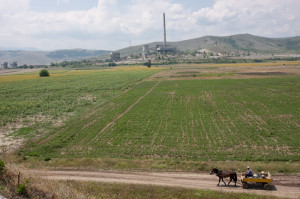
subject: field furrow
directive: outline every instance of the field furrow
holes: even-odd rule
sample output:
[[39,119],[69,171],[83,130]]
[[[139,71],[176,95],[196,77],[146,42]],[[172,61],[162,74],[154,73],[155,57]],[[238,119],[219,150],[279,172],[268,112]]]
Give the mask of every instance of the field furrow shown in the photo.
[[[219,160],[280,161],[298,161],[300,150],[299,146],[300,102],[300,80],[298,76],[288,78],[252,79],[189,80],[143,81],[127,92],[118,91],[109,94],[111,99],[101,103],[91,104],[92,109],[85,112],[79,117],[75,117],[62,126],[55,129],[39,139],[40,147],[34,142],[28,145],[27,155],[71,158],[76,157],[123,158],[142,158],[193,160]],[[109,82],[101,85],[101,89],[75,97],[82,99],[94,99],[90,96],[101,96],[108,93],[105,88],[109,87]],[[130,80],[130,73],[125,76]]]

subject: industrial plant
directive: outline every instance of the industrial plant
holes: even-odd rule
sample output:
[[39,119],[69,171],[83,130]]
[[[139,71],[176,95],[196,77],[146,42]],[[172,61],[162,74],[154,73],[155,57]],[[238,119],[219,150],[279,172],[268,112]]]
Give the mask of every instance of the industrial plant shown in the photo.
[[160,53],[168,53],[175,54],[176,52],[176,48],[169,46],[167,46],[166,31],[166,24],[165,13],[163,13],[163,20],[164,36],[164,44],[162,45],[157,45],[157,52]]
[[179,52],[176,48],[171,46],[167,44],[167,40],[166,21],[166,16],[164,12],[163,14],[163,42],[159,44],[154,45],[146,44],[142,46],[139,55],[138,54],[137,56],[135,52],[130,53],[130,55],[125,57],[124,56],[122,57],[120,52],[118,51],[111,52],[110,55],[109,59],[106,59],[106,61],[110,61],[116,62],[123,61],[127,63],[130,62],[134,63],[143,60],[155,59],[157,55],[161,55],[159,56],[166,55],[174,55]]
[[18,63],[15,61],[9,64],[8,62],[6,62],[0,63],[0,69],[3,69],[16,68],[18,67]]

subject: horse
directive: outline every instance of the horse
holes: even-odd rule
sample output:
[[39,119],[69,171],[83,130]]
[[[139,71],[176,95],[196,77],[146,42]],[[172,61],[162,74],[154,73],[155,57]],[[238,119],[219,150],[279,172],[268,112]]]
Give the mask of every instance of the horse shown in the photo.
[[210,174],[211,175],[215,173],[217,177],[218,175],[219,179],[219,182],[217,186],[219,186],[221,180],[221,178],[223,182],[226,186],[226,184],[223,179],[224,178],[230,177],[230,180],[228,184],[229,185],[232,180],[235,182],[235,187],[236,185],[237,180],[237,176],[236,172],[232,171],[225,171],[219,170],[215,168],[212,168]]

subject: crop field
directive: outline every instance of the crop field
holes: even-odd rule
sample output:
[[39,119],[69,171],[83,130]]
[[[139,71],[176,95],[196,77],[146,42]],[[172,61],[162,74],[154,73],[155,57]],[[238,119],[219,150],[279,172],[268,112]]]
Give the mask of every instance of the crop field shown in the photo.
[[152,78],[137,85],[133,89],[110,100],[75,118],[62,127],[58,127],[45,136],[41,137],[38,141],[32,140],[23,151],[25,155],[44,157],[71,158],[75,157],[141,159],[165,159],[207,161],[237,160],[246,161],[300,161],[300,147],[299,143],[300,137],[299,131],[300,125],[300,76],[283,76],[255,79],[225,79],[163,80]]
[[52,120],[63,116],[67,113],[72,113],[81,107],[85,107],[91,105],[98,105],[119,94],[132,87],[135,83],[156,72],[158,68],[150,69],[143,67],[117,67],[113,69],[99,70],[86,70],[70,71],[66,70],[56,71],[50,71],[50,77],[44,78],[39,77],[38,72],[13,75],[0,76],[0,127],[4,127],[9,124],[29,121],[44,120]]

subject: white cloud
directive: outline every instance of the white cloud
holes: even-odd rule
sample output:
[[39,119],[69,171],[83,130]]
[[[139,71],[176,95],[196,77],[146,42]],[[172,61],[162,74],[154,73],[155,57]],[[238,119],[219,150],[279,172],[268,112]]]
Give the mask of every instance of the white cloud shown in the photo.
[[[208,22],[216,28],[212,29],[221,33],[228,32],[231,34],[238,33],[237,31],[244,33],[246,32],[266,36],[287,36],[300,34],[300,22],[296,19],[300,17],[299,11],[297,11],[300,6],[300,1],[294,0],[288,0],[284,1],[278,0],[253,0],[249,1],[243,0],[239,1],[233,0],[216,0],[215,5],[211,8],[203,8],[193,14],[198,20]],[[223,27],[225,23],[227,27]],[[231,27],[234,31],[230,31]],[[287,27],[284,29],[281,27]]]
[[3,15],[8,14],[12,14],[21,12],[25,12],[25,11],[29,10],[30,6],[30,0],[0,0],[0,16]]
[[70,0],[56,0],[56,3],[60,4],[63,3],[70,3]]
[[[144,42],[162,40],[162,13],[166,11],[167,21],[167,31],[169,40],[179,40],[208,35],[225,35],[243,33],[247,33],[273,37],[299,35],[300,29],[299,13],[300,1],[294,0],[287,0],[283,1],[279,0],[238,0],[216,0],[212,7],[202,8],[195,12],[186,9],[184,3],[174,3],[173,0],[131,0],[131,3],[126,4],[120,0],[98,0],[97,6],[88,10],[77,10],[59,13],[55,12],[39,12],[30,10],[30,0],[13,0],[15,1],[0,0],[0,24],[1,28],[0,33],[1,39],[0,46],[26,45],[41,48],[64,48],[83,47],[109,49],[117,49],[125,46],[129,40]],[[71,0],[57,0],[58,3],[67,2]]]
[[98,0],[98,8],[102,8],[101,9],[104,7],[113,6],[113,5],[117,5],[117,0]]

